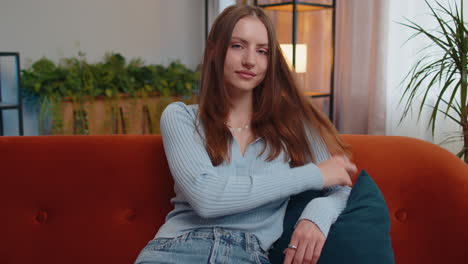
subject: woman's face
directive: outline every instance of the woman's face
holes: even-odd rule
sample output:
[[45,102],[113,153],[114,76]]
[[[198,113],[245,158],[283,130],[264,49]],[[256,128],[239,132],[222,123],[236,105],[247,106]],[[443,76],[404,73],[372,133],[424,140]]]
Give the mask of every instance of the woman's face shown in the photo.
[[268,46],[268,37],[267,30],[263,23],[257,18],[249,16],[241,19],[236,24],[232,33],[230,45],[228,47],[224,64],[224,81],[230,91],[235,92],[250,92],[262,82],[265,76],[267,70],[269,53]]

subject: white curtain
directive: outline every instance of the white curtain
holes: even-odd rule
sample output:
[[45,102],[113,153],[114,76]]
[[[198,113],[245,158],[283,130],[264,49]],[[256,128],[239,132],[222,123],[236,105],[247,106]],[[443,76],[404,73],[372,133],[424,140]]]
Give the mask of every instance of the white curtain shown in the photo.
[[387,30],[388,0],[337,0],[336,27],[335,79],[335,125],[341,133],[350,134],[385,134],[386,96],[386,88]]

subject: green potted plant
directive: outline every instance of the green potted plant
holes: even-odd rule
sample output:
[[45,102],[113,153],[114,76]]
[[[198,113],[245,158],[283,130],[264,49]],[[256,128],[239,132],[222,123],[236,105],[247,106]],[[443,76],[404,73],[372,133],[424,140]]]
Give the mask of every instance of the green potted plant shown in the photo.
[[62,121],[59,114],[58,104],[62,99],[62,94],[67,92],[66,82],[67,84],[67,72],[62,68],[57,66],[55,63],[48,59],[43,58],[32,64],[32,66],[27,70],[22,70],[22,79],[23,95],[28,103],[31,103],[39,107],[39,133],[42,134],[48,133],[45,130],[44,125],[51,117],[54,121],[52,126],[52,130],[61,133],[62,129]]
[[[22,83],[25,99],[39,105],[39,118],[40,134],[88,134],[137,133],[135,127],[143,125],[143,133],[159,133],[159,116],[166,105],[174,100],[184,100],[188,102],[193,102],[193,90],[197,88],[199,73],[189,69],[178,61],[173,62],[166,67],[159,65],[145,65],[141,59],[134,59],[127,63],[124,57],[117,53],[110,53],[106,54],[103,61],[93,64],[87,62],[84,53],[80,52],[78,57],[67,58],[63,59],[57,64],[45,58],[36,61],[30,68],[22,70]],[[99,123],[103,124],[103,129],[96,129]]]
[[455,0],[454,5],[444,6],[436,1],[437,8],[425,1],[438,25],[437,29],[425,29],[416,23],[409,20],[401,24],[416,31],[408,40],[420,35],[426,38],[432,43],[422,51],[430,47],[435,47],[442,51],[428,53],[418,59],[404,80],[406,81],[404,92],[399,103],[405,102],[404,111],[399,123],[407,116],[419,94],[423,96],[419,106],[418,122],[425,106],[427,98],[431,91],[438,93],[434,106],[428,106],[432,109],[429,122],[433,136],[436,126],[437,115],[441,114],[455,122],[461,127],[462,133],[445,139],[447,140],[463,141],[463,147],[456,155],[464,159],[468,165],[468,103],[467,98],[468,48],[468,32],[463,13],[463,0],[460,0],[459,6]]

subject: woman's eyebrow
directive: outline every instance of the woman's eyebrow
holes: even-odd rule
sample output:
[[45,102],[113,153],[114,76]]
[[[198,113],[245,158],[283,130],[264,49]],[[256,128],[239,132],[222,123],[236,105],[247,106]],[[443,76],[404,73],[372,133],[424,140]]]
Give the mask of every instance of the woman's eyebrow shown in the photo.
[[[239,37],[234,36],[230,39],[233,40],[237,40],[245,44],[246,44],[250,43],[248,41],[244,39]],[[262,44],[257,44],[257,46],[266,47],[268,47],[268,43],[260,43]]]

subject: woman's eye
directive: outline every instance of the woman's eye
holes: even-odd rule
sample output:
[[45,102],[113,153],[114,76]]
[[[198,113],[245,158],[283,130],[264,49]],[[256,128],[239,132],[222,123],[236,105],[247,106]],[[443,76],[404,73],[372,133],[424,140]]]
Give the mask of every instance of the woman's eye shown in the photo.
[[268,55],[268,51],[266,50],[259,50],[258,52],[263,55]]
[[231,44],[231,47],[237,49],[239,49],[243,47],[239,44]]

